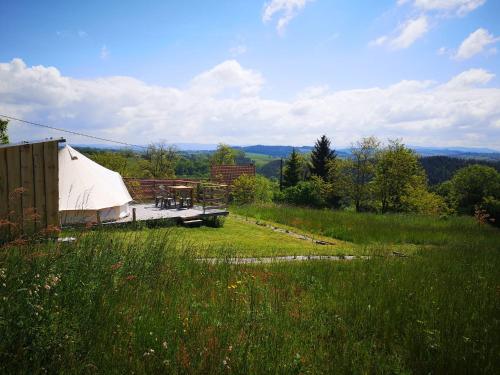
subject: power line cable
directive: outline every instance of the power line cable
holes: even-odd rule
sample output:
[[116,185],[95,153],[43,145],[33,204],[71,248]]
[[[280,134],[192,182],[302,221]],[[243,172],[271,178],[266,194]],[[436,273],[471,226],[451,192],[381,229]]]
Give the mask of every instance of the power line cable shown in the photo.
[[31,125],[50,129],[71,134],[85,137],[97,140],[114,143],[132,147],[147,149],[146,146],[137,145],[128,143],[104,138],[91,135],[73,131],[42,124],[29,121],[2,114],[0,116],[8,119],[17,121]]

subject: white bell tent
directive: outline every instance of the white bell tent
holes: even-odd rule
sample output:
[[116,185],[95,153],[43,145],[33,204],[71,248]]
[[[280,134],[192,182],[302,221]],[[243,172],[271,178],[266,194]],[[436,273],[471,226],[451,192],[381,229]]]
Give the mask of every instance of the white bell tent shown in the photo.
[[86,157],[68,145],[59,150],[59,210],[62,225],[94,222],[98,221],[98,214],[101,221],[115,221],[130,214],[129,204],[132,200],[120,174],[104,167]]

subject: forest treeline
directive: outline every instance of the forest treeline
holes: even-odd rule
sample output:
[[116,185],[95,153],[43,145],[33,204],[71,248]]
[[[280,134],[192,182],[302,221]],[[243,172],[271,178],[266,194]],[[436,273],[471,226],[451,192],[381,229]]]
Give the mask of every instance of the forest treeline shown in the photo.
[[[350,209],[360,212],[407,212],[438,215],[461,214],[475,215],[483,221],[493,222],[500,214],[500,163],[458,159],[442,156],[437,156],[421,158],[399,140],[388,140],[386,145],[374,137],[363,138],[353,145],[348,158],[340,158],[331,146],[330,139],[324,135],[318,139],[310,154],[299,153],[295,148],[284,161],[282,179],[279,178],[281,160],[274,160],[261,167],[257,176],[243,176],[235,181],[232,195],[234,203],[241,204],[260,202],[276,202],[321,208]],[[178,177],[207,178],[211,164],[246,164],[252,162],[242,151],[221,143],[215,152],[183,153],[162,143],[150,145],[146,151],[139,153],[128,150],[122,151],[106,151],[91,149],[81,149],[93,160],[128,177],[151,178],[169,178]]]

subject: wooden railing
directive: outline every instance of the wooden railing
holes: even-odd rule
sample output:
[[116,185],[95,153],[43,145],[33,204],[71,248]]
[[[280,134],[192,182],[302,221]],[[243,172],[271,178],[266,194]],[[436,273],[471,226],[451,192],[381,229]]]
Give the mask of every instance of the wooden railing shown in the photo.
[[229,186],[225,185],[210,183],[201,183],[198,188],[198,202],[203,208],[203,213],[205,214],[207,210],[222,209],[226,209],[228,205],[229,195]]
[[187,179],[150,179],[128,178],[124,178],[125,183],[133,199],[139,202],[151,201],[155,199],[155,194],[158,190],[160,185],[168,186],[185,185],[192,186],[196,188],[202,182],[201,180]]
[[135,201],[142,202],[154,201],[155,197],[160,185],[167,186],[172,186],[183,185],[192,186],[194,190],[193,193],[194,202],[193,203],[203,208],[204,214],[207,210],[220,209],[227,209],[229,198],[229,186],[224,184],[219,184],[201,180],[187,179],[150,179],[124,178],[125,183],[132,197]]

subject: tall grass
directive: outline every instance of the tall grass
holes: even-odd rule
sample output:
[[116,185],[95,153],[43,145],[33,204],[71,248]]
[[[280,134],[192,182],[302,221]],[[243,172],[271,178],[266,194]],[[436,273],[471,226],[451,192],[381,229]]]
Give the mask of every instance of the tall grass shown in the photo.
[[482,246],[500,248],[500,230],[486,225],[481,226],[470,217],[440,217],[404,214],[385,214],[359,213],[344,211],[312,209],[278,205],[232,206],[232,211],[242,215],[254,217],[259,219],[272,221],[331,237],[360,244],[381,243],[401,243],[427,245],[455,246],[473,242],[478,243]]
[[[189,253],[204,251],[193,244],[184,244],[181,252],[174,232],[150,230],[149,235],[131,233],[129,238],[118,237],[111,231],[86,232],[73,244],[51,243],[4,248],[0,251],[0,373],[224,373],[499,373],[500,298],[500,257],[496,249],[473,249],[468,245],[436,252],[422,252],[420,256],[402,259],[377,259],[347,263],[313,262],[305,264],[273,264],[266,266],[236,266],[223,262],[217,265],[198,262]],[[232,249],[220,248],[220,256],[231,254]]]

